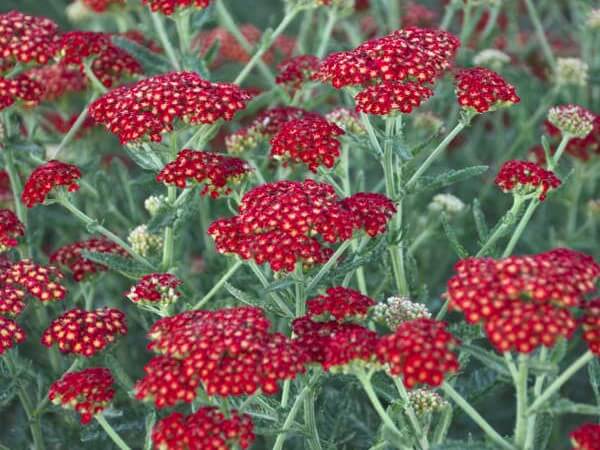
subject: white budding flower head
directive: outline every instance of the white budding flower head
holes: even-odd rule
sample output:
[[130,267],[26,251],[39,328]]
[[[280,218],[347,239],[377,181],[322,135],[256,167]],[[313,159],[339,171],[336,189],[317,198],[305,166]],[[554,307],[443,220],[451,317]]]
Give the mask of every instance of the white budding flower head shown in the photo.
[[401,323],[422,318],[431,318],[431,314],[426,305],[414,302],[409,297],[390,297],[383,302],[377,304],[373,309],[373,317],[375,321],[386,324],[391,329],[396,329]]
[[586,86],[588,81],[588,74],[589,68],[588,64],[578,58],[558,58],[557,61],[555,73],[555,79],[558,85],[565,85]]
[[457,197],[451,194],[444,193],[433,196],[434,197],[428,206],[428,209],[433,212],[444,212],[450,215],[457,215],[465,209],[465,204]]
[[448,407],[448,403],[444,398],[434,391],[427,389],[416,389],[408,392],[409,404],[418,416],[439,412]]
[[68,5],[66,8],[66,14],[70,22],[76,23],[84,21],[92,17],[94,13],[82,0],[76,0]]
[[557,128],[564,134],[568,134],[574,137],[583,138],[587,136],[593,129],[593,123],[595,119],[595,115],[586,109],[578,105],[568,104],[552,107],[548,113],[548,121]]
[[149,197],[144,201],[144,206],[151,216],[155,216],[161,207],[165,202],[167,198],[163,195],[157,196],[153,195]]
[[414,127],[423,130],[427,132],[437,132],[441,130],[444,125],[443,120],[431,112],[420,112],[414,114],[414,122],[413,120]]
[[133,250],[140,255],[145,257],[145,256],[162,248],[163,240],[161,236],[150,233],[146,224],[138,226],[131,231],[128,236],[128,240],[131,245]]
[[500,50],[491,48],[493,49],[485,49],[476,54],[473,59],[473,63],[477,66],[481,66],[489,68],[495,71],[499,71],[502,67],[510,62],[510,56]]
[[596,8],[598,9],[593,9],[589,12],[587,17],[586,20],[586,26],[591,29],[596,30],[600,30],[600,8]]

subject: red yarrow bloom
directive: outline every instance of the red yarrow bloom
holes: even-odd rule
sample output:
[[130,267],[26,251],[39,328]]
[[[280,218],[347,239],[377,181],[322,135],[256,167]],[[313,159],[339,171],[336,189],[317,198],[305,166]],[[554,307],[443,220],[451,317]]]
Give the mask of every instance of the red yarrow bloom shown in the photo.
[[24,342],[26,338],[26,332],[13,320],[0,315],[0,355],[4,354],[4,352],[10,349],[15,345]]
[[48,396],[49,400],[54,404],[59,405],[66,409],[72,409],[80,414],[80,422],[85,425],[89,423],[94,416],[102,412],[111,402],[115,394],[113,386],[114,380],[110,370],[103,368],[89,368],[81,371],[65,373],[62,378],[51,384]]
[[249,415],[239,413],[233,409],[227,419],[216,407],[203,407],[193,414],[186,416],[178,412],[174,413],[159,421],[152,430],[152,440],[157,450],[205,450],[212,449],[224,450],[236,447],[247,449],[254,442],[253,424]]
[[89,357],[93,356],[115,341],[118,335],[127,335],[127,326],[124,313],[117,309],[107,308],[102,308],[91,311],[87,311],[77,308],[68,311],[53,321],[47,329],[42,334],[41,343],[48,348],[56,344],[61,352],[67,354],[74,354]]
[[418,384],[427,384],[435,387],[441,384],[447,374],[457,372],[459,368],[458,358],[454,351],[460,342],[451,333],[447,331],[445,323],[429,319],[419,319],[401,323],[393,334],[382,337],[377,344],[377,355],[381,364],[388,364],[390,373],[394,375],[402,375],[404,385],[409,389]]
[[392,81],[369,86],[355,96],[356,107],[357,111],[377,115],[387,115],[398,112],[408,114],[421,105],[426,100],[433,95],[433,91],[430,89],[417,83],[410,82],[400,83]]
[[545,169],[533,162],[527,161],[512,160],[504,163],[498,173],[495,180],[495,184],[505,192],[514,192],[518,194],[525,195],[540,190],[539,198],[542,202],[546,198],[548,190],[558,188],[562,181],[551,171]]
[[107,266],[95,262],[86,258],[82,254],[83,251],[119,255],[125,257],[129,255],[125,249],[103,237],[99,237],[73,243],[62,247],[50,255],[50,261],[54,264],[67,266],[72,273],[73,279],[77,282],[83,281],[89,277],[101,272],[108,270]]
[[25,307],[24,299],[25,297],[25,291],[14,285],[3,285],[0,289],[0,315],[5,315],[16,316],[20,314]]
[[25,234],[25,228],[23,223],[21,222],[13,211],[8,209],[0,209],[0,253],[18,245],[18,241],[17,239]]
[[285,61],[278,65],[278,73],[276,77],[276,83],[283,85],[293,91],[298,90],[304,83],[312,78],[320,63],[320,59],[313,55],[299,55]]
[[111,8],[117,6],[121,6],[125,5],[125,0],[83,0],[83,3],[95,12],[100,13],[106,12]]
[[474,110],[478,113],[483,113],[501,107],[508,106],[521,102],[514,87],[503,79],[500,75],[493,71],[482,67],[475,67],[458,71],[455,77],[455,85],[458,102],[461,107]]
[[191,8],[202,9],[208,7],[210,3],[210,0],[142,0],[142,3],[150,6],[151,10],[154,12],[159,12],[165,15],[170,15],[174,14],[176,10],[186,8]]
[[24,187],[21,198],[22,202],[30,208],[37,204],[43,204],[49,193],[58,187],[64,186],[70,192],[78,191],[79,187],[77,181],[81,176],[81,171],[77,166],[56,160],[52,160],[38,166],[30,175]]
[[343,287],[334,287],[327,289],[326,294],[311,299],[307,301],[308,316],[313,320],[318,320],[322,319],[329,320],[334,320],[340,322],[350,319],[362,319],[366,317],[371,306],[375,305],[375,301],[355,290]]
[[95,121],[102,124],[111,132],[117,135],[123,144],[140,140],[145,137],[156,142],[161,142],[163,133],[172,131],[176,118],[188,124],[212,124],[220,119],[231,120],[237,111],[244,109],[251,96],[236,85],[223,83],[213,83],[203,79],[198,74],[191,72],[173,72],[148,78],[131,85],[119,87],[106,94],[91,105],[89,111]]
[[13,264],[7,266],[0,274],[0,283],[25,289],[31,296],[43,302],[59,301],[64,299],[67,291],[59,282],[63,277],[62,273],[58,269],[53,266],[44,267],[36,264],[30,260],[25,259]]
[[42,98],[44,91],[42,84],[33,79],[27,74],[21,74],[11,79],[0,76],[0,111],[1,111],[15,104],[18,104],[24,107],[32,107],[38,104]]
[[573,450],[600,450],[600,425],[598,424],[587,423],[587,424],[582,425],[572,432],[570,434],[571,442],[573,446]]
[[181,294],[177,289],[183,282],[173,275],[168,273],[154,273],[145,275],[134,285],[126,295],[128,299],[135,303],[148,304],[169,304],[175,302]]
[[581,324],[583,332],[583,338],[586,342],[591,352],[600,357],[600,298],[583,303],[583,316],[581,320]]
[[17,11],[12,11],[0,15],[0,67],[7,69],[16,63],[35,63],[43,65],[52,59],[57,51],[56,42],[57,24],[45,17],[30,16]]
[[355,216],[360,227],[371,237],[384,233],[387,229],[387,224],[397,210],[392,200],[382,194],[376,193],[357,193],[343,200],[342,203],[343,207],[347,209]]
[[170,185],[174,185],[182,189],[186,187],[188,180],[204,185],[201,195],[209,194],[213,198],[217,198],[221,195],[226,195],[232,192],[231,185],[240,183],[252,170],[250,166],[245,160],[212,152],[185,149],[178,153],[177,158],[165,166],[157,176],[157,181]]
[[311,171],[316,173],[319,166],[323,166],[331,169],[340,155],[341,142],[336,138],[346,133],[340,127],[319,116],[312,116],[307,118],[290,121],[283,125],[271,142],[271,156],[275,158],[281,158],[285,161],[291,161],[306,164]]
[[63,64],[53,64],[34,68],[25,73],[31,78],[39,83],[44,93],[40,100],[49,101],[54,101],[68,94],[82,92],[87,88],[87,82],[86,78],[80,70]]

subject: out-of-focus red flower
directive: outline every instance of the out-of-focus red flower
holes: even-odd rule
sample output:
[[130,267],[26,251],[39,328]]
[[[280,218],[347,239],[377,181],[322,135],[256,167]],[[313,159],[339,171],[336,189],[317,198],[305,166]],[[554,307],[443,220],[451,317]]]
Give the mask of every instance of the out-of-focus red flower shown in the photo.
[[32,296],[43,302],[59,301],[64,299],[67,291],[59,282],[64,277],[59,270],[53,266],[41,266],[29,260],[26,259],[6,266],[0,273],[0,283],[23,288]]
[[[568,143],[565,152],[583,161],[587,161],[595,155],[600,154],[600,116],[595,116],[592,125],[592,130],[583,138],[573,138]],[[556,139],[560,138],[560,131],[552,124],[548,121],[544,123],[546,132],[551,137]]]
[[327,289],[326,294],[311,299],[307,301],[308,316],[313,320],[335,320],[341,322],[347,319],[365,318],[371,306],[375,305],[375,301],[355,290],[343,287],[335,287]]
[[13,195],[10,182],[10,178],[7,171],[3,170],[0,170],[0,202],[11,202],[13,198]]
[[133,42],[145,47],[155,53],[162,53],[163,51],[162,47],[158,43],[144,35],[141,31],[137,30],[129,30],[119,35],[128,39]]
[[24,310],[25,306],[24,300],[25,296],[25,291],[16,287],[18,286],[8,284],[0,287],[0,315],[4,315],[17,316]]
[[539,198],[542,202],[546,198],[547,192],[551,189],[555,189],[559,187],[561,183],[560,179],[551,171],[545,169],[535,163],[528,161],[511,160],[504,163],[498,173],[495,180],[495,184],[505,192],[515,191],[516,193],[525,194],[541,190]]
[[111,8],[117,6],[121,6],[125,5],[125,0],[83,0],[84,4],[94,11],[98,13],[102,13],[107,11]]
[[463,69],[457,72],[455,82],[457,99],[460,106],[464,108],[472,109],[479,113],[483,113],[496,108],[519,103],[520,99],[516,93],[515,87],[506,82],[500,75],[493,71],[482,67],[475,67],[473,68]]
[[276,83],[283,85],[292,91],[295,91],[301,87],[303,83],[311,79],[318,67],[320,62],[319,58],[313,55],[299,55],[285,61],[278,65],[278,74],[276,77]]
[[0,315],[0,355],[11,348],[15,345],[24,342],[26,338],[26,334],[24,330],[13,320]]
[[[55,130],[50,130],[61,134],[65,134],[69,132],[79,117],[79,114],[75,114],[66,119],[58,112],[51,111],[44,113],[44,117]],[[88,115],[73,139],[80,139],[86,135],[96,124],[94,120]]]
[[17,238],[24,235],[25,231],[24,225],[18,218],[14,212],[8,209],[0,209],[0,252],[6,251],[7,249],[18,246],[18,242]]
[[80,70],[61,64],[54,64],[34,68],[25,73],[31,78],[42,85],[43,93],[40,100],[49,101],[57,100],[67,94],[72,93],[81,92],[85,90],[87,86],[87,82],[85,77]]
[[37,105],[42,98],[44,90],[42,84],[34,80],[27,74],[24,73],[10,79],[0,76],[0,111],[9,107],[17,103],[25,107],[31,107]]
[[154,12],[159,12],[165,15],[170,15],[174,14],[177,10],[187,8],[191,8],[202,9],[208,7],[210,3],[210,0],[142,0],[142,3],[150,6],[151,10]]
[[570,434],[571,442],[574,447],[573,450],[600,450],[600,425],[598,424],[587,423],[587,424],[582,425],[572,432]]
[[0,15],[0,67],[6,69],[17,63],[30,63],[45,64],[53,58],[57,50],[56,42],[57,24],[47,18],[27,15],[17,11],[12,11]]
[[583,332],[583,338],[587,343],[590,350],[595,354],[600,356],[600,298],[588,302],[584,302],[583,307],[583,316],[581,320]]
[[28,207],[32,207],[37,204],[43,204],[50,192],[56,188],[63,186],[70,192],[78,191],[79,187],[77,181],[81,176],[81,172],[77,166],[59,161],[55,160],[51,160],[38,166],[30,175],[24,187],[21,199]]

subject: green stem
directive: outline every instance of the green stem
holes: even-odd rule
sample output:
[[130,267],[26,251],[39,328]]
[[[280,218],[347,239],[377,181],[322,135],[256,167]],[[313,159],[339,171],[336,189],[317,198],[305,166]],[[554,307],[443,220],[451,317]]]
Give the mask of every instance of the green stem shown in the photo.
[[308,392],[304,398],[303,406],[304,414],[304,423],[309,434],[308,445],[311,450],[321,450],[320,440],[315,415],[315,393],[314,388],[310,387]]
[[[173,226],[166,226],[164,232],[163,253],[162,262],[161,266],[163,271],[167,271],[173,266],[174,252],[174,231]],[[167,200],[170,205],[174,204],[176,200],[176,187],[171,185],[167,186]]]
[[21,202],[22,187],[22,183],[17,170],[14,158],[13,150],[9,145],[5,146],[3,153],[5,164],[5,168],[8,174],[14,201],[17,217],[24,225],[26,232],[25,242],[26,244],[23,256],[27,257],[31,257],[31,250],[28,241],[29,230],[27,226],[28,220],[26,206]]
[[569,142],[573,137],[568,134],[564,134],[558,147],[556,151],[551,159],[548,164],[550,170],[554,170],[565,151]]
[[457,8],[455,2],[451,1],[446,7],[445,12],[440,25],[440,29],[444,30],[448,29],[455,15]]
[[576,168],[573,183],[573,190],[574,194],[573,196],[572,205],[569,209],[567,221],[566,232],[566,238],[568,239],[572,238],[575,233],[577,226],[577,220],[579,209],[579,203],[583,188],[584,184],[584,179],[583,174],[581,168],[581,164],[576,164]]
[[94,417],[107,434],[117,446],[120,450],[131,450],[130,448],[122,439],[112,427],[106,420],[101,412]]
[[506,231],[509,228],[514,224],[519,214],[524,201],[523,197],[519,195],[515,195],[513,199],[513,204],[510,210],[505,214],[501,220],[501,223],[483,245],[476,255],[478,257],[485,255],[486,253]]
[[516,228],[509,242],[502,255],[504,257],[511,255],[514,249],[535,211],[540,204],[540,200],[536,197],[531,200],[524,214]]
[[154,13],[149,9],[151,19],[156,32],[163,47],[164,48],[173,68],[178,71],[181,70],[181,66],[168,36],[162,20],[158,13]]
[[93,219],[87,215],[70,202],[66,195],[59,195],[56,199],[59,204],[60,204],[86,225],[87,227],[96,231],[123,248],[137,261],[149,268],[153,269],[152,264],[140,255],[135,252],[127,243]]
[[202,308],[221,288],[235,273],[243,264],[243,261],[237,260],[221,278],[213,286],[208,293],[191,308],[193,310],[197,310]]
[[[275,302],[282,311],[285,314],[289,317],[295,317],[292,311],[282,298],[274,292],[269,292],[268,294]],[[247,263],[249,267],[259,280],[264,288],[269,288],[269,283],[267,279],[258,266],[255,262],[251,260]]]
[[410,400],[408,394],[404,385],[400,379],[392,377],[392,378],[401,398],[405,402],[405,407],[404,409],[413,429],[414,435],[418,442],[422,450],[429,450],[429,444],[427,434],[423,429],[410,403]]
[[96,76],[93,71],[91,67],[91,61],[88,61],[83,64],[84,73],[92,85],[93,89],[100,94],[105,94],[108,90],[104,85]]
[[179,40],[179,48],[181,53],[185,55],[189,53],[190,43],[190,14],[185,11],[179,14],[175,17],[175,21],[177,33]]
[[527,429],[527,413],[526,415],[528,400],[527,390],[528,366],[527,355],[520,355],[519,360],[517,376],[514,381],[515,385],[517,401],[517,407],[514,440],[515,444],[518,448],[522,448],[525,442]]
[[324,29],[321,35],[321,39],[316,54],[317,58],[323,58],[326,52],[331,36],[333,29],[337,19],[337,9],[334,7],[327,8],[327,21]]
[[278,434],[272,450],[282,450],[284,444],[287,437],[288,430],[292,425],[299,410],[301,405],[303,404],[304,400],[310,389],[310,386],[305,386],[296,398],[290,410],[287,415],[282,427],[282,431]]
[[193,145],[195,141],[198,141],[197,147],[204,146],[207,136],[209,136],[213,128],[217,124],[208,125],[203,123],[198,129],[186,142],[182,147],[182,149],[188,148]]
[[[529,418],[527,424],[527,430],[524,448],[524,450],[535,450],[533,447],[535,437],[535,433],[537,416],[536,414],[532,414]],[[534,389],[534,398],[538,398],[541,394],[545,379],[547,375],[542,373],[537,375],[535,380]],[[539,360],[541,363],[545,362],[548,354],[548,349],[542,345],[540,352]]]
[[595,355],[589,350],[581,356],[575,361],[555,380],[548,387],[540,396],[538,396],[528,409],[526,413],[531,414],[537,410],[569,380],[576,372],[595,358]]
[[305,290],[310,293],[318,284],[322,278],[326,275],[348,247],[351,245],[352,240],[350,240],[342,243],[328,261],[323,265],[319,271],[311,280]]
[[487,436],[503,449],[512,450],[516,450],[514,446],[505,440],[502,436],[498,434],[492,426],[449,384],[446,381],[442,386],[442,388],[447,395],[452,398],[457,405],[484,431]]
[[88,109],[92,102],[94,102],[98,96],[98,92],[94,92],[92,95],[90,100],[79,115],[74,123],[62,140],[56,149],[49,155],[51,159],[55,159],[58,155],[73,139],[77,134],[83,125],[85,121],[88,116]]
[[556,60],[548,41],[545,33],[543,24],[541,22],[540,18],[534,5],[531,0],[525,0],[528,12],[539,40],[546,60],[550,68],[556,68]]
[[375,392],[371,383],[371,375],[361,370],[355,373],[355,374],[368,397],[372,405],[382,421],[388,429],[389,428],[396,436],[401,436],[401,432],[387,413],[385,409],[379,400]]
[[265,42],[262,42],[260,46],[250,60],[232,83],[239,85],[244,81],[254,67],[262,57],[264,54],[271,46],[277,37],[283,33],[283,32],[295,17],[300,10],[299,8],[293,8],[285,15],[277,28],[273,31]]

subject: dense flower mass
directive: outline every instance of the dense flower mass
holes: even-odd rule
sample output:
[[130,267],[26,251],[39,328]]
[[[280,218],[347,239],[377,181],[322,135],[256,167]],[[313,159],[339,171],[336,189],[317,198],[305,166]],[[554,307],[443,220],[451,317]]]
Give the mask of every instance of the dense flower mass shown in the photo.
[[148,4],[153,12],[160,12],[165,15],[171,15],[175,13],[177,9],[184,8],[188,8],[192,7],[194,8],[201,9],[206,8],[210,4],[210,0],[142,0],[143,4]]
[[58,301],[63,300],[66,294],[66,289],[59,282],[63,277],[62,273],[53,266],[44,267],[26,259],[9,265],[0,272],[0,283],[23,288],[33,297],[43,302]]
[[298,55],[279,64],[278,69],[279,72],[276,78],[277,84],[286,85],[290,90],[294,91],[300,88],[302,84],[311,79],[318,67],[320,62],[319,58],[313,55]]
[[245,107],[250,95],[235,85],[223,83],[212,83],[201,78],[198,74],[191,72],[173,72],[148,78],[131,85],[117,88],[104,95],[90,106],[90,113],[96,122],[103,124],[109,131],[117,135],[122,143],[128,143],[147,137],[153,141],[160,142],[162,134],[173,130],[175,120],[179,119],[191,124],[211,124],[220,119],[231,120],[236,112]]
[[56,35],[58,27],[52,20],[42,17],[30,16],[17,11],[12,11],[0,15],[0,67],[6,68],[16,63],[30,63],[45,64],[52,59],[57,50],[56,43]]
[[24,299],[26,292],[16,286],[8,284],[0,287],[0,315],[5,315],[16,316],[20,314],[25,307]]
[[556,249],[549,252],[528,256],[515,256],[497,260],[489,258],[469,258],[459,261],[455,267],[457,274],[448,281],[448,293],[450,308],[460,310],[469,323],[484,322],[486,334],[494,346],[502,352],[514,349],[519,352],[528,353],[541,345],[552,347],[559,335],[570,339],[577,325],[569,308],[581,306],[585,295],[595,289],[595,283],[600,276],[600,266],[590,256],[567,249]]
[[383,302],[377,303],[373,309],[373,319],[378,322],[383,323],[389,328],[394,330],[402,323],[423,318],[431,318],[431,314],[426,305],[414,302],[409,297],[390,297]]
[[26,332],[13,320],[0,315],[0,356],[15,345],[24,342],[26,338]]
[[514,86],[508,83],[498,74],[486,68],[480,67],[459,70],[456,76],[456,93],[459,105],[464,108],[474,109],[477,113],[483,113],[501,107],[519,103],[520,99],[517,94]]
[[233,409],[227,419],[216,407],[203,407],[193,414],[186,416],[180,413],[174,413],[159,421],[152,430],[152,440],[156,449],[161,450],[225,450],[235,448],[247,449],[255,439],[253,424],[249,415],[239,413]]
[[139,62],[131,55],[111,42],[111,34],[101,32],[79,31],[69,31],[60,36],[58,44],[60,48],[63,64],[78,66],[83,70],[83,65],[88,58],[92,60],[90,68],[94,74],[106,87],[110,87],[122,77],[142,73],[142,68]]
[[182,283],[178,278],[171,274],[167,273],[155,273],[145,275],[134,285],[126,295],[132,301],[136,303],[140,303],[157,304],[155,303],[169,304],[175,302],[181,294],[177,289]]
[[90,368],[76,372],[68,372],[60,379],[52,383],[48,395],[49,400],[53,403],[67,409],[72,409],[80,414],[80,420],[82,424],[86,424],[90,422],[95,415],[101,413],[110,403],[115,395],[115,391],[113,387],[114,380],[110,370],[103,368]]
[[118,6],[122,6],[125,4],[125,0],[83,0],[83,3],[95,12],[100,13],[108,11],[111,7]]
[[6,209],[0,209],[0,253],[18,245],[18,238],[24,235],[25,231],[25,228],[23,224],[12,210]]
[[539,199],[543,201],[546,197],[548,191],[559,187],[561,183],[560,179],[551,171],[545,169],[533,162],[527,161],[512,160],[504,163],[498,173],[495,180],[496,185],[506,192],[514,191],[518,194],[527,194],[539,191]]
[[401,83],[392,81],[369,86],[357,94],[355,98],[357,110],[365,113],[379,115],[387,115],[393,112],[398,112],[409,114],[423,102],[433,95],[432,90],[418,83],[410,82]]
[[592,131],[596,116],[588,110],[578,105],[566,104],[568,105],[561,105],[551,108],[548,113],[548,121],[555,127],[563,133],[578,138],[584,138]]
[[582,319],[581,318],[583,333],[583,338],[586,342],[590,350],[596,355],[600,355],[600,298],[599,298],[592,301],[584,303],[583,308],[584,313]]
[[157,321],[149,331],[150,343],[148,348],[176,361],[164,359],[153,361],[147,366],[146,377],[138,383],[138,395],[143,398],[154,398],[156,405],[172,405],[179,401],[191,401],[195,396],[194,389],[200,381],[209,395],[228,396],[251,395],[259,389],[267,395],[278,392],[278,381],[294,378],[297,373],[303,372],[306,356],[296,344],[282,334],[269,332],[270,322],[259,308],[252,307],[240,307],[206,311],[190,311]]
[[79,187],[77,181],[81,176],[81,172],[77,166],[59,161],[55,160],[51,160],[40,165],[31,173],[24,187],[21,198],[28,207],[32,207],[36,204],[43,204],[48,194],[56,188],[63,186],[70,192],[78,191]]
[[34,68],[26,72],[29,77],[39,83],[42,87],[43,91],[42,100],[51,101],[56,100],[70,93],[81,92],[85,90],[87,86],[87,80],[80,70],[63,64],[54,64]]
[[115,341],[118,335],[124,335],[128,332],[124,313],[119,310],[110,308],[101,308],[90,312],[77,308],[68,311],[53,321],[42,335],[41,342],[47,347],[57,344],[59,350],[63,353],[81,355],[85,357],[91,357],[102,350],[111,343]]
[[176,159],[165,166],[157,176],[157,181],[177,186],[182,189],[186,187],[188,180],[204,185],[201,195],[209,193],[212,198],[216,198],[220,195],[228,195],[231,191],[231,185],[238,183],[250,173],[252,169],[245,160],[212,152],[184,149],[178,154]]
[[392,375],[402,375],[404,384],[407,388],[411,388],[417,384],[427,384],[435,387],[442,383],[446,374],[455,372],[459,369],[458,357],[453,351],[457,346],[459,342],[446,328],[446,323],[424,318],[402,323],[398,326],[393,334],[382,337],[377,344],[377,355],[380,362],[389,366],[389,370]]
[[311,172],[317,172],[319,165],[331,169],[340,155],[340,143],[337,137],[346,133],[335,124],[329,122],[320,116],[315,115],[302,119],[290,120],[282,126],[271,142],[271,155],[276,158],[281,158],[295,162],[306,164]]
[[314,298],[307,301],[308,316],[313,320],[321,319],[330,320],[343,321],[350,318],[362,318],[366,317],[370,307],[375,304],[374,300],[366,296],[355,290],[343,287],[328,288],[325,294]]
[[129,254],[120,246],[104,238],[99,238],[94,238],[69,244],[60,248],[50,255],[50,261],[55,264],[67,266],[70,270],[75,281],[79,282],[99,272],[106,271],[108,268],[104,265],[95,262],[86,258],[82,255],[82,251],[87,251],[97,253],[104,253],[125,256]]
[[27,107],[35,106],[42,98],[44,90],[41,84],[26,74],[22,74],[10,79],[0,76],[0,111],[17,103]]
[[343,200],[342,205],[354,215],[360,228],[362,228],[369,236],[373,237],[386,231],[388,222],[397,211],[395,206],[392,200],[381,194],[377,193],[357,193]]
[[571,442],[573,446],[573,450],[600,450],[600,425],[590,423],[586,423],[570,433]]

